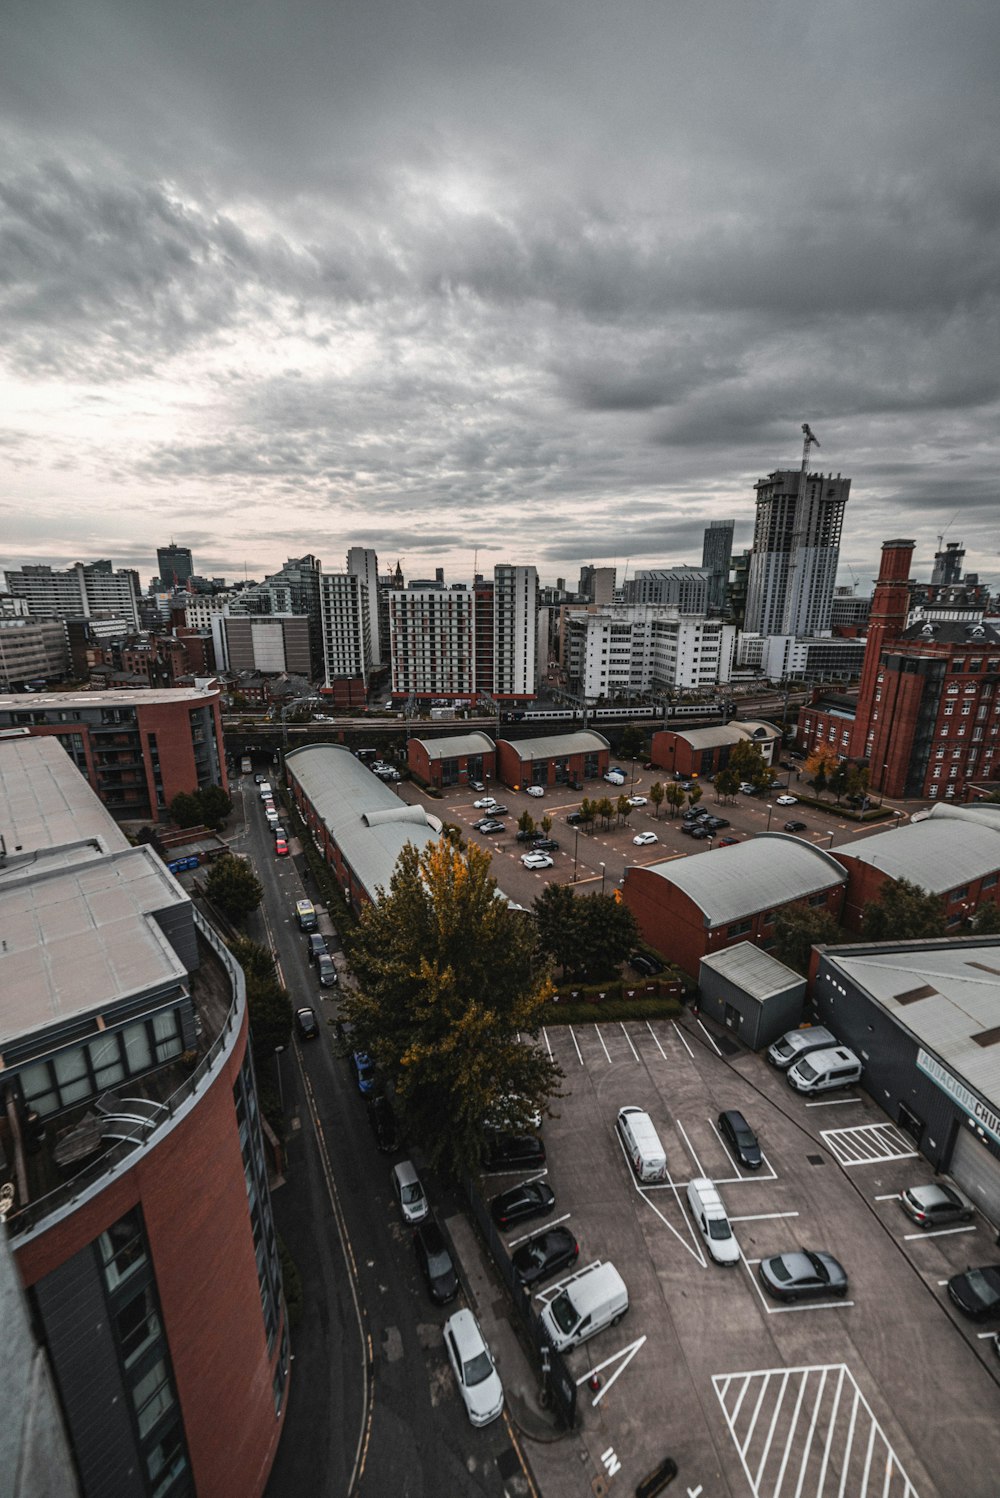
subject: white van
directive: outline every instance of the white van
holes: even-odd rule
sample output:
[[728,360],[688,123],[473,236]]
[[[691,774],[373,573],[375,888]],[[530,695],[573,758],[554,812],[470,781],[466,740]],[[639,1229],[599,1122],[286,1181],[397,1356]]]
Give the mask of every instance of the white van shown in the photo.
[[766,1053],[768,1062],[779,1069],[785,1070],[811,1051],[832,1047],[838,1044],[836,1037],[827,1029],[821,1026],[815,1026],[790,1031],[772,1044]]
[[719,1193],[713,1182],[707,1178],[694,1178],[688,1183],[687,1194],[688,1205],[697,1227],[703,1238],[711,1258],[720,1265],[733,1266],[740,1262],[740,1251]]
[[667,1177],[667,1163],[665,1151],[650,1117],[647,1113],[635,1106],[627,1106],[620,1109],[617,1118],[617,1128],[631,1165],[638,1179],[643,1182],[661,1182]]
[[273,799],[273,791],[269,782],[265,781],[259,785],[259,797],[261,801],[267,801]]
[[562,1352],[583,1342],[607,1327],[617,1323],[628,1309],[628,1293],[622,1277],[611,1263],[596,1263],[573,1276],[543,1310],[541,1320],[553,1345]]
[[845,1047],[838,1046],[813,1052],[796,1062],[787,1072],[787,1080],[795,1090],[810,1095],[847,1086],[859,1080],[862,1073],[862,1063],[854,1053]]

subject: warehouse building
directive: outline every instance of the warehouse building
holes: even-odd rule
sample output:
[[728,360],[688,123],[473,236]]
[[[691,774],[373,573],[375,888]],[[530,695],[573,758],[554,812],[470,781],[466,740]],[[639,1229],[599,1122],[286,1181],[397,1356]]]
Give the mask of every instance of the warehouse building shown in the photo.
[[821,950],[812,996],[818,1017],[865,1063],[861,1085],[914,1141],[936,1170],[947,1171],[994,1224],[1000,1224],[1000,937],[873,944]]
[[585,781],[598,779],[608,768],[610,748],[608,740],[594,731],[584,730],[576,732],[515,741],[502,739],[497,742],[497,772],[501,781],[512,789],[533,785],[582,787]]
[[699,1005],[705,1014],[727,1028],[752,1051],[762,1049],[801,1023],[807,986],[805,978],[750,942],[743,941],[702,959],[699,969]]
[[654,764],[681,778],[713,777],[719,770],[726,768],[733,750],[737,745],[748,742],[760,749],[766,765],[777,763],[782,739],[781,728],[766,722],[734,721],[724,725],[695,729],[658,731],[652,735],[651,758]]
[[440,790],[451,786],[466,785],[471,779],[483,783],[495,780],[495,744],[485,733],[474,731],[463,735],[450,735],[433,739],[410,738],[407,747],[407,759],[410,770],[421,781]]

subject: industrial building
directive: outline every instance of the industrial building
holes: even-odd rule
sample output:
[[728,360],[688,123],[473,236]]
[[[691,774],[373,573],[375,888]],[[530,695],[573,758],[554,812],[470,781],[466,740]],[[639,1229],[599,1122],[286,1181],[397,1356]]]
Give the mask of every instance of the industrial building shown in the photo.
[[860,1084],[913,1141],[937,1171],[946,1171],[995,1224],[1000,1224],[1000,937],[956,939],[820,948],[812,995],[817,1018],[858,1055],[865,1065]]
[[146,846],[132,847],[62,749],[49,739],[16,734],[0,737],[0,927],[0,1175],[8,1241],[49,1363],[83,1498],[254,1498],[264,1490],[285,1414],[290,1352],[255,1081],[248,1046],[248,1016],[242,971],[158,857]]
[[698,972],[698,1004],[704,1014],[726,1028],[751,1050],[761,1050],[801,1023],[807,987],[806,979],[757,946],[747,941],[741,942],[703,958]]
[[776,763],[782,742],[782,730],[771,723],[734,720],[728,724],[705,728],[684,730],[659,730],[652,735],[651,760],[657,766],[681,778],[703,778],[714,775],[726,767],[733,749],[740,744],[750,742],[760,750],[766,764]]
[[600,778],[608,768],[610,748],[608,740],[590,729],[576,732],[524,740],[499,740],[497,744],[497,777],[511,789],[529,785],[582,787],[584,782]]
[[827,912],[839,920],[848,875],[832,856],[790,834],[770,833],[726,847],[714,848],[644,867],[628,868],[622,897],[636,919],[644,940],[691,976],[697,977],[702,959],[746,940],[766,949],[774,943],[774,923],[783,908],[800,904]]
[[485,784],[496,780],[495,747],[493,740],[479,730],[464,734],[450,735],[439,738],[410,738],[407,747],[408,767],[421,782],[438,790],[475,781]]

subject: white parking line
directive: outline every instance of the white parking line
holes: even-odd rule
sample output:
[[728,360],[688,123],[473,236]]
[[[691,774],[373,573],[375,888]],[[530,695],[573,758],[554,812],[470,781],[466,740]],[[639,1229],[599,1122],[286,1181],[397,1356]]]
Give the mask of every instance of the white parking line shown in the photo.
[[705,1175],[704,1170],[696,1152],[682,1124],[677,1119],[676,1124],[677,1130],[682,1136],[685,1145],[694,1162],[699,1176],[701,1177]]
[[815,1102],[808,1102],[804,1105],[808,1108],[812,1108],[860,1103],[863,1100],[859,1097],[848,1097],[850,1098],[833,1099]]
[[888,1194],[877,1195],[873,1197],[873,1201],[898,1200],[901,1193],[897,1192],[887,1193]]
[[901,1159],[916,1158],[919,1152],[905,1147],[910,1143],[892,1123],[861,1124],[841,1129],[821,1131],[820,1138],[843,1168],[860,1164],[884,1163]]
[[567,1213],[553,1219],[547,1219],[544,1225],[532,1231],[517,1238],[509,1240],[507,1244],[508,1250],[512,1250],[522,1244],[529,1241],[547,1231],[552,1227],[568,1220],[571,1214]]
[[968,1225],[949,1229],[923,1231],[904,1235],[904,1241],[917,1241],[924,1239],[933,1238],[961,1233],[968,1233],[977,1231],[975,1225]]
[[594,1028],[602,1048],[606,1056],[608,1063],[611,1064],[611,1058],[606,1045],[605,1044],[599,1027],[595,1022]]
[[634,1058],[639,1061],[640,1057],[625,1027],[624,1022],[620,1021],[620,1027],[633,1053]]
[[699,1027],[703,1032],[716,1054],[721,1057],[722,1053],[712,1036],[699,1018],[697,1021]]
[[[644,1187],[636,1180],[623,1143],[616,1129],[615,1136],[623,1155],[631,1182],[638,1195],[642,1197],[668,1230],[702,1267],[707,1267],[707,1262],[701,1250],[700,1243],[695,1234],[681,1203],[678,1187],[668,1173],[667,1180],[656,1188]],[[681,1217],[694,1243],[693,1250],[677,1230],[655,1204],[649,1194],[651,1189],[667,1189],[673,1191]]]
[[675,1021],[670,1021],[678,1037],[683,1045],[689,1056],[693,1059],[693,1052],[687,1042],[682,1032]]
[[649,1021],[647,1019],[646,1024],[647,1028],[663,1059],[667,1060],[666,1054],[663,1049]]
[[606,1359],[576,1380],[577,1387],[602,1371],[616,1361],[621,1360],[620,1365],[608,1379],[592,1401],[592,1409],[599,1403],[644,1344],[648,1337],[644,1335],[617,1353]]
[[800,1214],[796,1211],[789,1211],[787,1212],[779,1212],[764,1214],[740,1216],[730,1216],[729,1223],[740,1222],[752,1222],[766,1220],[772,1220],[797,1217]]
[[568,1025],[568,1029],[577,1054],[579,1063],[582,1065],[584,1064],[583,1059],[572,1025]]
[[553,1058],[553,1054],[551,1044],[548,1035],[547,1028],[543,1026],[542,1032],[548,1052],[549,1058],[551,1061]]

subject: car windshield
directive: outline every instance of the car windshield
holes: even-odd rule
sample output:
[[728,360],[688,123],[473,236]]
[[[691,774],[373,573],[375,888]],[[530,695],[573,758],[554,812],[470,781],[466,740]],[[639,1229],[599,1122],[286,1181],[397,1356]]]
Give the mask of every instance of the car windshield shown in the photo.
[[577,1318],[571,1300],[564,1291],[552,1301],[550,1307],[552,1316],[559,1330],[565,1333],[571,1332],[576,1323]]
[[737,1127],[735,1130],[735,1136],[739,1145],[746,1148],[750,1148],[756,1145],[756,1140],[750,1129]]
[[822,1281],[829,1281],[830,1277],[829,1271],[826,1265],[813,1253],[808,1253],[807,1257],[813,1268],[818,1279]]
[[968,1287],[977,1301],[984,1307],[994,1305],[1000,1302],[1000,1273],[995,1268],[970,1269],[965,1276]]
[[427,1263],[429,1273],[435,1277],[445,1276],[452,1268],[450,1258],[446,1251],[443,1250],[428,1254]]
[[729,1239],[733,1236],[729,1222],[725,1219],[713,1219],[709,1221],[709,1235],[713,1240],[724,1241]]
[[401,1198],[403,1203],[408,1205],[413,1204],[421,1200],[423,1193],[420,1184],[415,1182],[402,1187]]
[[799,1074],[804,1080],[809,1081],[816,1079],[818,1072],[804,1059],[798,1063],[797,1069]]
[[777,1258],[770,1261],[769,1267],[775,1279],[785,1282],[790,1281],[792,1277],[790,1272],[783,1259]]
[[489,1355],[484,1349],[483,1351],[463,1365],[464,1382],[468,1388],[479,1384],[489,1378],[493,1370]]

